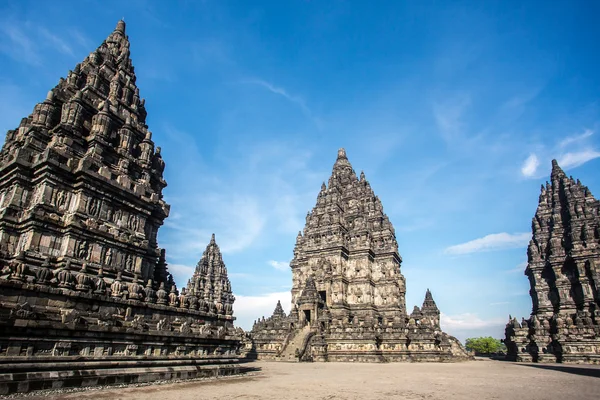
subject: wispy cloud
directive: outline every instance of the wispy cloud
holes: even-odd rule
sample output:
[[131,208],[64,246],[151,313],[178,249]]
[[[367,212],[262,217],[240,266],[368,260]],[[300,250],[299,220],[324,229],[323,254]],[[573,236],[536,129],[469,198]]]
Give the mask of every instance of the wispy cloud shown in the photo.
[[540,163],[538,157],[534,154],[532,153],[525,161],[522,166],[521,171],[522,175],[528,177],[534,176]]
[[519,233],[511,234],[503,232],[501,233],[492,234],[461,244],[451,246],[445,249],[445,253],[457,255],[487,251],[508,249],[525,247],[531,238],[531,233]]
[[547,175],[549,170],[545,170],[543,173],[539,171],[540,159],[548,160],[548,165],[550,159],[556,158],[560,166],[564,169],[568,169],[578,167],[592,160],[600,157],[600,152],[596,148],[592,146],[588,139],[594,135],[594,131],[590,129],[585,129],[582,134],[571,135],[562,139],[550,148],[544,147],[537,149],[537,153],[531,153],[523,163],[521,170],[521,174],[526,178],[532,178],[536,179]]
[[600,152],[592,149],[582,150],[584,151],[575,152],[571,152],[564,154],[557,160],[559,164],[563,169],[567,169],[577,167],[586,163],[587,162],[600,157]]
[[4,35],[9,40],[4,40],[0,42],[0,51],[17,61],[35,65],[38,65],[41,61],[33,39],[28,36],[23,30],[19,28],[20,24],[16,24],[11,21],[2,21],[0,24],[0,29]]
[[435,102],[433,105],[433,113],[439,130],[442,137],[446,142],[450,143],[465,137],[465,128],[463,118],[464,113],[471,103],[470,96],[464,94],[442,102]]
[[535,87],[527,91],[514,96],[507,101],[501,107],[506,110],[511,110],[515,111],[515,109],[519,110],[519,111],[525,108],[525,106],[535,99],[541,91],[542,87]]
[[285,262],[279,261],[272,260],[268,261],[268,264],[274,268],[281,271],[287,271],[289,268],[289,262]]
[[558,145],[560,147],[564,147],[571,144],[579,142],[588,138],[592,136],[595,132],[590,129],[585,129],[583,133],[582,134],[569,136],[562,140]]
[[74,55],[71,47],[62,39],[49,31],[44,27],[38,27],[39,31],[42,37],[46,39],[48,44],[52,45],[55,48],[60,52],[64,54],[70,55]]
[[289,101],[295,104],[301,109],[305,116],[312,120],[319,129],[321,127],[321,123],[319,119],[315,117],[313,113],[304,100],[299,96],[290,94],[287,90],[281,87],[276,86],[266,81],[259,79],[246,80],[245,83],[253,84],[261,86],[273,93],[279,95],[283,97]]
[[528,264],[527,261],[524,261],[513,268],[505,271],[507,273],[523,273]]
[[217,241],[223,253],[234,253],[245,249],[252,244],[261,233],[265,224],[265,217],[260,210],[257,198],[242,196],[235,196],[231,197],[217,193],[210,195],[206,195],[194,200],[195,205],[201,209],[210,210],[205,223],[209,228],[205,229],[190,228],[186,222],[172,222],[167,219],[164,224],[173,230],[172,242],[167,243],[170,251],[168,255],[173,259],[189,257],[190,252],[198,254],[207,246],[211,233],[217,233]]
[[[8,40],[0,41],[0,51],[18,62],[29,64],[36,66],[40,65],[49,53],[55,51],[74,57],[74,51],[72,45],[60,35],[41,25],[30,21],[21,21],[9,18],[0,20],[0,31]],[[83,35],[73,28],[70,32],[75,44],[83,46],[89,51],[90,43]]]

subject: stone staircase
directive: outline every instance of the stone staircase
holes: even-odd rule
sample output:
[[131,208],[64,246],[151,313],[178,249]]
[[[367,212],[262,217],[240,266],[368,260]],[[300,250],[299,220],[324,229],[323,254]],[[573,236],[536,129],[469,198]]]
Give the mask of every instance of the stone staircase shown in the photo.
[[296,355],[296,350],[303,354],[303,346],[306,345],[305,340],[311,332],[310,326],[308,325],[301,329],[297,331],[296,335],[289,341],[287,345],[276,359],[277,361],[294,362],[299,362],[298,358]]

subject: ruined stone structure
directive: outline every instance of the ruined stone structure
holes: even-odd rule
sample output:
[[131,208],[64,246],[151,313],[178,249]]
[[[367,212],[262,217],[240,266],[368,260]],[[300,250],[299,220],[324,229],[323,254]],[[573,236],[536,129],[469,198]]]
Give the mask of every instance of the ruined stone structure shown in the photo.
[[[8,132],[0,156],[0,349],[0,392],[19,391],[51,385],[135,381],[141,375],[147,380],[235,372],[240,335],[233,327],[232,304],[234,300],[224,264],[213,237],[188,290],[179,293],[167,268],[164,251],[157,247],[157,232],[170,211],[161,194],[166,185],[163,175],[165,164],[146,124],[146,108],[137,86],[124,24],[121,20],[105,41],[51,90],[48,95],[16,129]],[[110,370],[116,361],[120,370]],[[51,371],[72,371],[61,375]]]
[[356,361],[453,360],[467,358],[467,354],[457,340],[441,331],[439,323],[440,314],[428,290],[422,309],[416,307],[411,315],[407,315],[405,301],[406,283],[400,269],[401,260],[393,227],[363,173],[358,178],[346,156],[344,149],[340,149],[328,185],[322,184],[315,208],[307,214],[304,231],[298,234],[291,266],[293,278],[292,295],[292,309],[289,316],[284,316],[279,303],[272,317],[255,322],[251,333],[256,357],[266,359],[333,361]]
[[528,248],[528,264],[525,271],[530,283],[530,293],[533,305],[530,318],[519,321],[510,317],[506,329],[505,343],[508,350],[507,358],[516,361],[586,363],[600,363],[600,204],[592,195],[589,189],[571,177],[567,177],[554,159],[552,165],[551,182],[542,187],[537,210],[532,222],[533,236]]

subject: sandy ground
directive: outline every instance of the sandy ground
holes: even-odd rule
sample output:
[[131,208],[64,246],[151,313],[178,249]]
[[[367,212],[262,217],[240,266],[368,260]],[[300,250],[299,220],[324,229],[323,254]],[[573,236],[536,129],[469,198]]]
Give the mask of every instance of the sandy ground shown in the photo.
[[436,363],[401,363],[379,364],[329,363],[281,363],[255,362],[250,365],[262,369],[252,376],[183,383],[87,391],[53,396],[43,399],[85,399],[102,400],[107,399],[134,400],[243,399],[379,399],[387,398],[404,399],[518,399],[523,400],[546,399],[600,399],[600,366],[520,364],[487,360],[448,364]]

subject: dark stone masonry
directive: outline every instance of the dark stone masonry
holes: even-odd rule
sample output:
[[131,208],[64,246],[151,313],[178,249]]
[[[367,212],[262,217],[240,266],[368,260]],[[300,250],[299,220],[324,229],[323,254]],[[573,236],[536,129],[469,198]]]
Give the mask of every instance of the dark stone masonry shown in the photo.
[[347,158],[344,148],[340,149],[328,185],[322,184],[315,207],[307,215],[304,231],[298,234],[292,262],[292,309],[289,316],[285,316],[279,302],[271,317],[256,322],[250,334],[251,342],[246,342],[246,350],[252,358],[282,360],[347,361],[381,362],[392,361],[451,361],[469,359],[468,355],[458,340],[440,330],[440,313],[428,289],[422,308],[416,307],[408,316],[405,303],[406,283],[400,269],[401,260],[393,226],[384,212],[380,199],[375,195],[363,172],[358,178]]
[[0,393],[54,387],[143,381],[237,373],[240,341],[244,332],[233,327],[232,307],[234,299],[225,266],[213,236],[187,289],[178,290],[165,262],[165,251],[157,246],[157,232],[170,211],[161,194],[166,185],[163,175],[165,164],[146,124],[145,102],[140,96],[130,56],[124,21],[120,22],[104,42],[50,91],[44,101],[36,105],[31,115],[23,119],[17,129],[8,132],[0,157]]
[[542,186],[537,210],[532,222],[533,237],[528,248],[528,264],[525,271],[530,283],[530,293],[533,305],[531,316],[519,322],[516,318],[510,318],[506,328],[505,344],[508,350],[507,358],[514,361],[539,362],[590,363],[600,364],[600,203],[580,181],[566,175],[554,159],[552,163],[551,181]]

